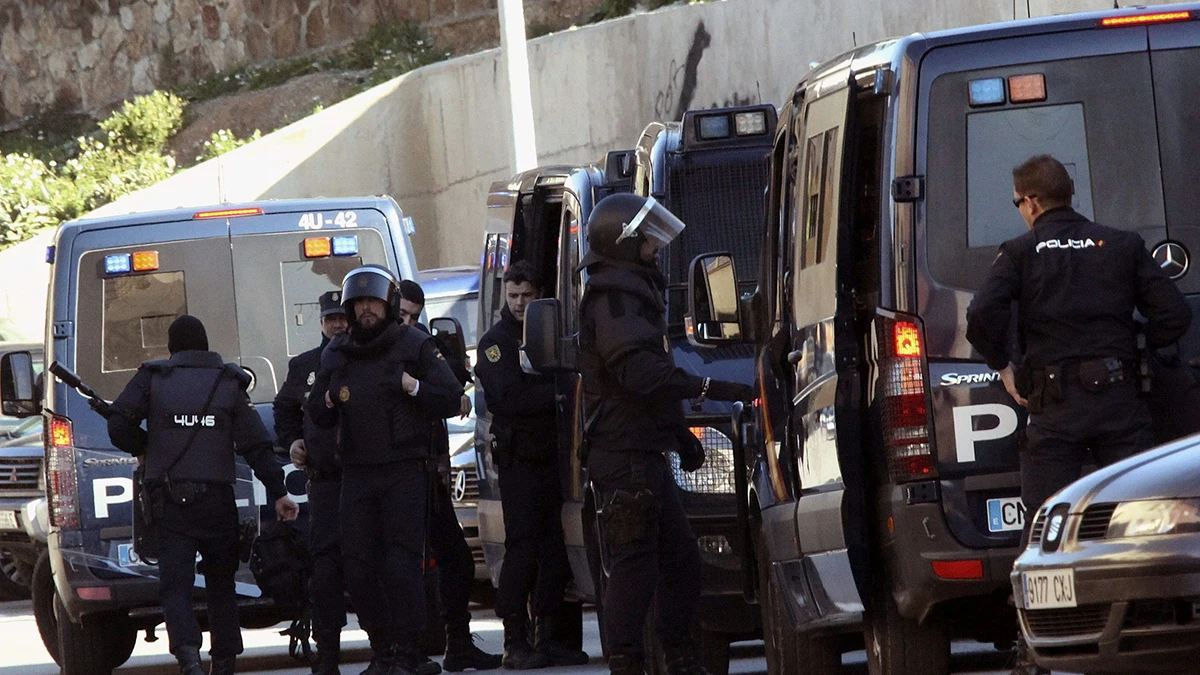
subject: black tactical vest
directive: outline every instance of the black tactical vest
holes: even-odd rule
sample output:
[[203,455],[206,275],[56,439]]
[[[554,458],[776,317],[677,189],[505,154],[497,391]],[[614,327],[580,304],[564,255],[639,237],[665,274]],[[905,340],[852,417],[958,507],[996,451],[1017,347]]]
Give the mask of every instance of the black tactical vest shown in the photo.
[[172,482],[235,483],[235,450],[232,427],[234,406],[246,405],[244,391],[250,380],[249,375],[235,364],[223,364],[216,352],[191,352],[178,354],[171,361],[152,361],[142,365],[151,372],[147,428],[148,434],[146,475],[148,480],[161,480],[167,468],[171,467],[169,477]]

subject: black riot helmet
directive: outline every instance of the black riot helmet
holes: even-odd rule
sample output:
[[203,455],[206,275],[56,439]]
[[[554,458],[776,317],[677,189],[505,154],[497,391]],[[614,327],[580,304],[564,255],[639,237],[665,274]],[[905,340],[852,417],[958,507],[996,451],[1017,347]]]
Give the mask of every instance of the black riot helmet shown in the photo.
[[367,264],[352,270],[344,277],[342,291],[342,305],[348,320],[352,325],[357,323],[353,305],[356,299],[366,297],[379,299],[387,304],[388,320],[395,320],[398,315],[397,307],[399,300],[398,284],[392,272],[381,265]]
[[643,197],[633,194],[622,193],[611,195],[601,200],[593,209],[587,221],[589,249],[579,267],[584,268],[604,260],[619,261],[644,264],[640,256],[641,244],[648,239],[656,241],[661,249],[667,245],[685,229],[685,224],[652,197]]

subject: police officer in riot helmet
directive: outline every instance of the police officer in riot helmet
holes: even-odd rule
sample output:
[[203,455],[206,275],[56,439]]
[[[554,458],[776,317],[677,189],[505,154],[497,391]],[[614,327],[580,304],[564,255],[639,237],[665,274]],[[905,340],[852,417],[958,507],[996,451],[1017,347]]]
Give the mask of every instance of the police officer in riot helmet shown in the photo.
[[396,323],[398,296],[395,278],[385,267],[367,265],[351,271],[343,281],[342,300],[349,322],[349,332],[332,340],[322,354],[322,362],[305,408],[317,426],[337,428],[342,466],[341,520],[346,581],[352,602],[368,634],[374,656],[369,670],[387,675],[410,675],[419,671],[425,659],[418,649],[418,636],[425,626],[423,569],[427,507],[429,503],[427,471],[431,453],[433,421],[458,413],[462,389],[427,333]]
[[[1163,348],[1176,342],[1189,327],[1191,312],[1182,294],[1152,258],[1139,234],[1095,224],[1071,208],[1074,185],[1065,167],[1052,157],[1040,154],[1013,169],[1013,202],[1030,231],[1001,245],[990,275],[968,308],[967,338],[992,369],[998,370],[1007,392],[1029,412],[1025,446],[1020,456],[1022,498],[1029,514],[1036,514],[1049,497],[1079,477],[1083,466],[1091,462],[1103,467],[1153,446],[1150,415],[1139,393],[1135,309],[1147,320],[1144,332],[1149,348]],[[1019,348],[1011,347],[1010,326],[1015,302]],[[1030,663],[1020,663],[1016,672],[1038,672]],[[1033,518],[1026,520],[1026,537]]]
[[347,329],[347,321],[339,290],[322,293],[318,299],[320,328],[322,336],[320,345],[290,359],[287,376],[274,401],[274,422],[278,444],[288,449],[293,463],[306,471],[308,478],[307,491],[309,519],[309,551],[312,558],[312,575],[309,588],[313,612],[313,634],[318,647],[318,657],[312,668],[314,675],[338,675],[341,629],[346,623],[345,587],[343,577],[339,506],[341,487],[341,466],[337,451],[335,430],[317,426],[304,412],[304,404],[320,367],[321,353],[330,340]]
[[[434,421],[433,442],[435,467],[430,467],[431,497],[429,541],[438,568],[438,586],[446,627],[446,651],[443,663],[445,670],[455,672],[471,669],[484,670],[500,668],[501,656],[487,653],[476,647],[470,629],[470,593],[475,571],[474,559],[456,514],[448,482],[450,470],[450,452],[448,430],[444,419]],[[401,280],[398,285],[399,296],[398,315],[400,323],[429,332],[419,321],[425,303],[424,293],[419,284],[410,280]],[[464,387],[471,382],[471,375],[465,364],[454,357],[453,350],[439,347],[456,378]],[[459,416],[470,414],[469,396],[464,395],[460,404]]]
[[752,400],[752,389],[745,385],[697,376],[675,366],[669,347],[665,311],[665,281],[656,264],[658,253],[684,229],[684,224],[654,199],[619,193],[601,200],[587,220],[589,250],[581,264],[589,273],[580,309],[580,362],[584,389],[589,478],[597,494],[601,537],[607,553],[608,584],[603,602],[612,673],[643,673],[643,627],[653,600],[656,631],[666,653],[668,674],[703,675],[691,633],[701,590],[701,562],[696,540],[684,512],[666,453],[677,452],[682,469],[693,472],[704,463],[704,450],[686,426],[682,402],[687,399]]
[[[287,496],[282,468],[274,458],[272,440],[246,393],[252,377],[234,363],[223,363],[221,356],[209,350],[205,328],[199,319],[183,314],[168,329],[169,360],[144,362],[115,402],[107,424],[113,445],[139,458],[145,469],[144,485],[157,521],[161,599],[172,654],[176,657],[183,675],[202,675],[199,652],[202,635],[192,607],[197,552],[202,558],[211,640],[211,675],[233,675],[236,655],[242,651],[234,577],[238,567],[238,517],[235,499],[235,453],[242,456],[263,484],[280,520],[295,520],[299,507]],[[146,434],[139,426],[146,420]]]
[[[510,670],[586,664],[589,655],[556,639],[556,624],[570,572],[562,525],[562,503],[557,456],[558,438],[555,382],[552,375],[524,373],[520,360],[525,307],[540,295],[540,285],[529,262],[518,260],[506,272],[503,278],[505,300],[500,320],[479,340],[476,370],[492,417],[493,461],[498,470],[505,531],[505,555],[495,599],[495,612],[504,622],[504,666]],[[534,642],[530,644],[528,627],[530,607],[535,618]]]

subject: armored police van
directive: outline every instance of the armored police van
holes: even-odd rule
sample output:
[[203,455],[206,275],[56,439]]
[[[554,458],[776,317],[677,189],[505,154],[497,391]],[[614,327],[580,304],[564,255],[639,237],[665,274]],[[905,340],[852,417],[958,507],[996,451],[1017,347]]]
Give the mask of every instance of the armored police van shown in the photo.
[[[539,272],[554,309],[540,315],[548,324],[527,314],[526,331],[551,336],[568,347],[558,358],[529,354],[556,375],[560,403],[559,446],[564,500],[564,528],[577,591],[590,601],[603,596],[604,573],[595,523],[595,506],[579,454],[583,433],[582,386],[573,357],[578,311],[587,274],[576,269],[587,249],[586,221],[594,205],[610,193],[628,191],[654,196],[687,222],[688,228],[671,246],[661,263],[667,280],[670,341],[677,365],[708,376],[749,383],[752,379],[752,350],[746,347],[723,350],[699,349],[689,343],[682,319],[686,308],[687,263],[696,253],[740,244],[748,260],[757,260],[769,150],[776,117],[772,105],[686,112],[682,122],[649,125],[634,150],[609,153],[602,167],[546,168],[520,175],[509,185],[497,184],[489,200],[489,238],[485,252],[482,290],[484,318],[480,326],[494,324],[503,302],[500,278],[509,261],[529,260]],[[713,673],[728,672],[730,641],[758,637],[758,612],[743,600],[739,555],[733,539],[736,531],[731,433],[728,408],[707,401],[699,408],[688,407],[689,424],[709,452],[705,467],[691,474],[678,469],[678,458],[673,456],[674,474],[701,548],[705,585],[698,630],[705,666]],[[486,548],[501,546],[503,538],[481,529]],[[552,204],[553,211],[534,220],[537,204]],[[661,667],[661,659],[650,658],[649,667]],[[486,520],[481,502],[481,528]],[[513,189],[519,182],[527,191]]]
[[[106,401],[116,398],[143,361],[167,358],[167,328],[179,314],[192,314],[204,321],[212,350],[247,370],[254,378],[247,391],[269,430],[273,428],[272,401],[285,379],[289,358],[320,344],[318,295],[340,286],[345,273],[364,263],[385,265],[403,278],[416,278],[417,270],[410,238],[411,226],[391,197],[264,202],[80,220],[62,224],[46,254],[51,270],[44,359],[71,368]],[[41,401],[21,400],[16,354],[4,356],[4,409],[43,415],[47,495],[50,515],[49,560],[53,587],[34,591],[36,606],[53,602],[57,641],[47,646],[67,675],[107,673],[127,660],[140,629],[149,635],[162,620],[156,567],[140,561],[132,546],[133,469],[137,461],[110,445],[105,420],[90,408],[84,396],[57,379],[47,377]],[[269,626],[284,618],[261,594],[245,566],[236,577],[244,626]],[[240,517],[262,521],[276,517],[263,489],[239,457],[236,491]],[[286,465],[288,491],[303,503],[305,476]]]
[[[767,230],[757,290],[739,304],[732,277],[737,256],[711,255],[695,261],[691,316],[697,341],[711,345],[756,344],[759,399],[738,425],[746,448],[746,537],[755,547],[744,566],[756,574],[770,673],[839,671],[839,652],[864,643],[872,673],[948,673],[949,640],[965,636],[1007,647],[1014,636],[1009,577],[1026,513],[1019,499],[1018,442],[1025,416],[965,339],[965,308],[988,274],[1000,243],[1026,230],[1012,203],[1011,168],[1035,154],[1051,153],[1066,165],[1075,182],[1074,209],[1098,222],[1139,232],[1196,306],[1200,280],[1188,274],[1187,257],[1200,243],[1194,155],[1200,145],[1195,70],[1200,61],[1200,26],[1194,6],[1081,14],[910,36],[857,49],[816,67],[801,82],[783,109],[772,155]],[[1098,628],[1080,617],[1101,616],[1081,598],[1078,607],[1029,608],[1029,631],[1058,650],[1093,649]],[[1184,360],[1197,355],[1195,330],[1182,347]]]

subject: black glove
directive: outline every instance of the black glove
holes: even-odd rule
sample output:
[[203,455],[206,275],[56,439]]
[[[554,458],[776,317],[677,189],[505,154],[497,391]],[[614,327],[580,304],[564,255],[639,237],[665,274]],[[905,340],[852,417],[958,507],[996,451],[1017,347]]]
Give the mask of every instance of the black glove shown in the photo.
[[685,472],[694,472],[703,466],[705,459],[705,452],[701,442],[687,427],[681,427],[676,435],[679,448],[680,466]]
[[748,402],[752,401],[755,397],[754,389],[748,385],[732,382],[716,380],[711,380],[708,387],[706,397],[712,400],[723,401],[741,401]]

